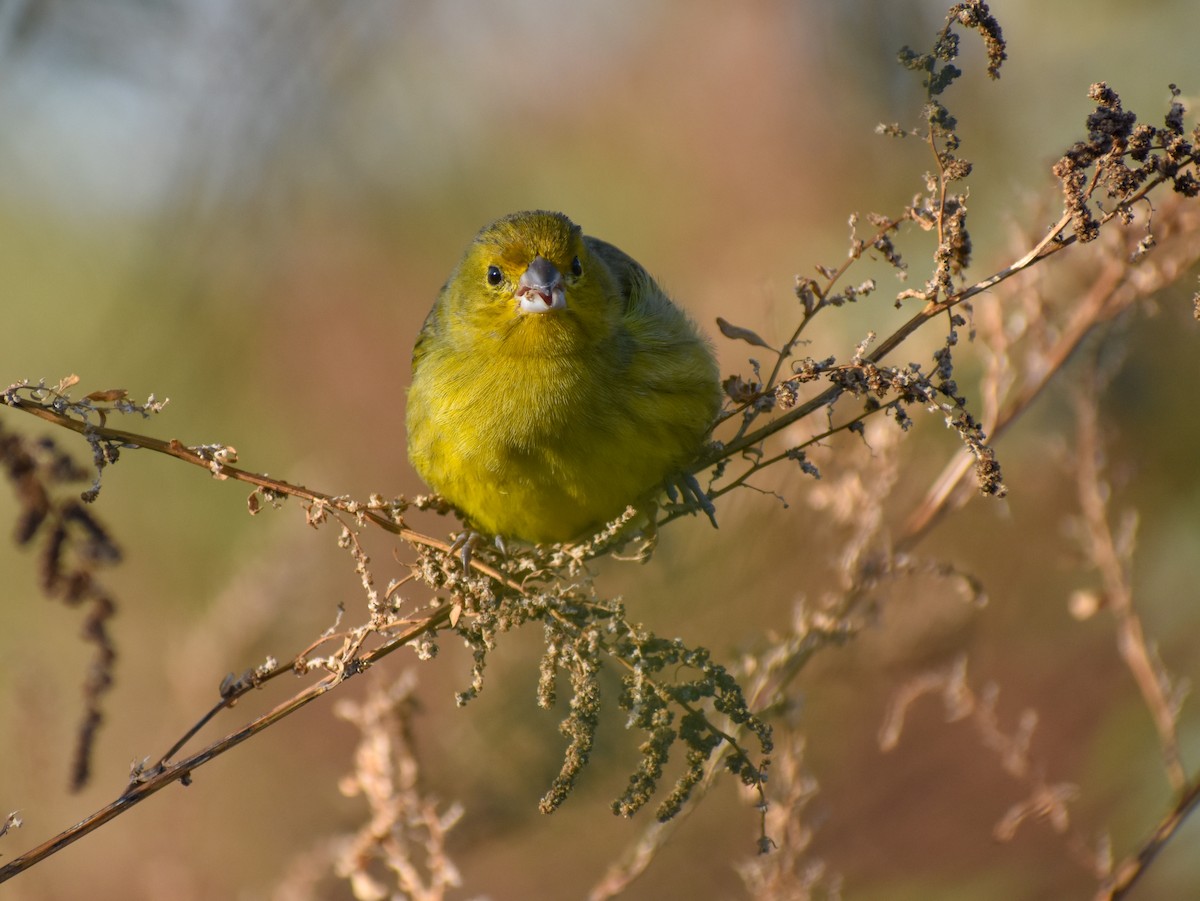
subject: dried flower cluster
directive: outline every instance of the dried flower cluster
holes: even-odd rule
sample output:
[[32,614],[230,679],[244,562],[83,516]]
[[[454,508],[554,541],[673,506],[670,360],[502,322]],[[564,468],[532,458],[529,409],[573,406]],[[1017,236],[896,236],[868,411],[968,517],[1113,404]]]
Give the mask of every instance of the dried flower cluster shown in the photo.
[[[1065,206],[1070,216],[1074,235],[1083,243],[1098,237],[1101,222],[1117,214],[1128,224],[1132,217],[1131,206],[1152,188],[1167,181],[1179,195],[1190,198],[1200,193],[1200,183],[1194,171],[1200,139],[1200,126],[1186,136],[1183,121],[1184,111],[1177,86],[1169,85],[1173,100],[1161,128],[1138,122],[1133,111],[1124,110],[1119,95],[1104,82],[1091,85],[1089,97],[1097,103],[1097,108],[1087,119],[1088,139],[1076,143],[1056,164],[1053,171],[1062,183]],[[1108,212],[1096,208],[1094,196],[1099,187],[1107,200]]]
[[[94,656],[83,686],[84,709],[78,730],[70,783],[76,791],[86,783],[90,770],[92,749],[103,718],[101,700],[112,685],[116,649],[106,626],[116,610],[116,602],[96,576],[97,569],[118,562],[122,555],[106,529],[77,496],[62,493],[93,476],[89,470],[77,464],[48,438],[33,440],[0,427],[0,463],[14,491],[19,509],[14,539],[18,545],[38,547],[38,575],[43,593],[72,607],[83,607],[86,611],[82,634],[87,642],[94,646]],[[86,500],[94,488],[83,493]]]

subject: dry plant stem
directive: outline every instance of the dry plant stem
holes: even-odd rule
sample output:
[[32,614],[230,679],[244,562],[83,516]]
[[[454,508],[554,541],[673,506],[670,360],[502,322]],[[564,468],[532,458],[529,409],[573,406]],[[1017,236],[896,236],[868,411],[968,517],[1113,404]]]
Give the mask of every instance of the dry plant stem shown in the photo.
[[0,884],[66,847],[167,786],[177,781],[188,780],[194,770],[311,702],[332,687],[328,680],[324,680],[291,698],[268,713],[193,755],[131,786],[117,799],[53,838],[32,849],[0,868]]
[[[1127,268],[1123,261],[1108,258],[1102,271],[1081,303],[1077,306],[1055,345],[1046,354],[1040,377],[1027,383],[1017,396],[1010,399],[992,421],[983,423],[990,441],[998,440],[1020,416],[1025,413],[1097,324],[1107,319],[1112,312],[1108,308]],[[957,506],[953,501],[956,489],[970,472],[975,458],[965,449],[950,461],[931,487],[923,502],[906,521],[896,545],[898,551],[908,550],[915,546],[942,517]]]
[[[1009,266],[940,302],[929,302],[924,309],[882,342],[868,358],[872,362],[877,362],[893,350],[928,319],[992,288],[1016,274],[1076,243],[1078,238],[1075,234],[1063,235],[1072,220],[1070,213],[1064,213],[1060,219],[1030,251]],[[1152,191],[1168,179],[1160,177],[1148,181],[1134,194],[1100,217],[1099,226],[1104,225],[1127,210],[1132,209]],[[1098,182],[1099,174],[1098,170],[1093,176],[1090,184],[1084,193],[1090,199]]]
[[393,638],[380,647],[356,657],[342,670],[333,672],[256,719],[179,762],[163,766],[133,781],[122,795],[110,804],[92,814],[65,831],[0,867],[0,884],[73,843],[172,783],[179,781],[189,784],[195,770],[301,709],[350,677],[364,671],[379,660],[422,635],[444,627],[449,619],[451,605],[446,604],[433,611],[416,626]]
[[[686,805],[668,821],[654,821],[645,828],[620,859],[611,864],[600,879],[590,890],[587,896],[588,901],[606,901],[621,894],[648,869],[659,851],[698,807],[697,802],[708,794],[717,779],[726,768],[722,759],[715,755],[706,765],[704,777],[697,783],[692,793],[693,802]],[[763,787],[761,783],[756,787],[761,800]]]
[[[329,641],[340,638],[352,641],[351,635],[344,633],[331,633],[310,645],[294,659],[286,663],[274,665],[268,669],[252,671],[238,680],[229,688],[222,686],[222,698],[175,742],[153,765],[142,773],[155,773],[170,765],[169,761],[223,710],[232,708],[240,698],[279,676],[297,672],[297,666],[304,663],[316,648]],[[362,659],[350,654],[342,654],[340,659]],[[349,650],[356,652],[361,645],[361,638]]]
[[1109,525],[1105,492],[1100,465],[1101,441],[1098,425],[1095,372],[1076,392],[1076,412],[1079,450],[1077,454],[1077,489],[1083,514],[1089,556],[1100,573],[1106,602],[1116,621],[1118,650],[1135,680],[1154,721],[1168,777],[1177,800],[1137,852],[1118,863],[1095,895],[1096,901],[1124,898],[1155,858],[1200,802],[1200,779],[1189,782],[1179,751],[1175,709],[1170,697],[1166,674],[1152,657],[1132,597],[1129,551],[1121,548]]
[[[817,299],[822,301],[829,296],[837,282],[842,279],[851,266],[903,223],[904,219],[894,219],[885,223],[869,240],[855,245],[852,251],[838,268],[831,273]],[[784,363],[799,340],[804,330],[815,314],[815,310],[806,312],[792,335],[779,353],[778,358],[765,385],[767,391],[774,388]]]
[[[694,803],[686,806],[671,820],[651,823],[629,847],[619,860],[615,861],[588,893],[588,901],[606,901],[621,894],[647,870],[661,849],[699,805]],[[821,630],[813,628],[797,643],[761,672],[748,696],[748,706],[766,717],[771,709],[782,705],[784,689],[817,651],[829,645],[845,643],[851,636],[850,629]],[[693,791],[693,799],[697,801],[707,795],[725,768],[721,759],[714,757],[707,765],[705,774]],[[761,799],[764,788],[760,785],[755,788]]]
[[1168,777],[1174,791],[1179,795],[1187,789],[1188,781],[1180,755],[1174,705],[1169,697],[1166,675],[1152,658],[1138,614],[1133,605],[1129,554],[1121,549],[1109,526],[1103,478],[1099,468],[1100,441],[1096,410],[1097,401],[1093,392],[1081,390],[1075,404],[1078,427],[1077,488],[1087,534],[1089,556],[1098,570],[1104,587],[1104,598],[1116,621],[1118,650],[1134,678],[1155,724]]
[[[917,701],[928,695],[939,695],[944,708],[946,723],[969,722],[974,728],[982,748],[994,754],[1003,772],[1027,792],[1026,797],[1011,805],[993,828],[993,836],[1000,842],[1012,841],[1023,822],[1035,819],[1046,820],[1057,833],[1066,834],[1071,823],[1066,802],[1076,795],[1077,789],[1068,783],[1048,783],[1043,768],[1031,754],[1031,742],[1038,720],[1036,710],[1024,709],[1013,729],[1002,728],[997,709],[999,686],[990,682],[982,689],[975,689],[968,678],[968,659],[964,652],[947,666],[923,673],[905,682],[894,693],[879,734],[879,747],[886,752],[893,750],[899,743],[909,713]],[[1087,851],[1087,843],[1072,834],[1068,846],[1092,872],[1096,870],[1095,855]]]
[[[749,479],[764,469],[789,457],[792,451],[801,450],[815,445],[878,413],[883,413],[887,407],[879,406],[864,411],[843,423],[815,435],[787,451],[757,462],[744,472],[719,488],[709,492],[709,497],[714,500],[747,483]],[[660,527],[666,523],[682,515],[682,512],[673,511],[657,523]]]
[[[352,772],[338,781],[342,796],[362,798],[370,814],[357,830],[322,845],[333,850],[330,861],[335,875],[347,881],[355,898],[382,899],[390,894],[376,867],[382,867],[394,877],[396,890],[391,896],[416,901],[444,901],[448,890],[462,885],[461,875],[446,855],[446,836],[463,811],[458,804],[445,808],[421,786],[420,765],[415,752],[412,716],[416,671],[408,668],[392,686],[384,688],[375,682],[362,701],[344,699],[334,707],[334,714],[360,731]],[[317,887],[314,881],[304,897],[316,898]]]
[[[1078,239],[1075,234],[1063,234],[1073,221],[1069,211],[1059,219],[1039,242],[1024,255],[1007,267],[943,300],[928,300],[924,308],[876,346],[864,359],[870,363],[877,363],[897,348],[915,332],[932,319],[1076,243]],[[816,397],[798,405],[755,431],[739,437],[722,448],[719,454],[711,455],[693,468],[693,472],[699,472],[721,459],[755,446],[792,423],[833,402],[842,391],[836,386],[825,390]],[[1135,206],[1167,179],[1160,177],[1149,180],[1136,192],[1099,218],[1101,227]],[[1098,182],[1099,174],[1097,170],[1084,193],[1090,198]],[[827,292],[848,267],[844,264],[827,287]],[[942,228],[943,213],[938,215],[938,228]]]
[[[927,302],[924,308],[897,329],[863,358],[870,363],[877,363],[897,348],[923,325],[949,310],[1052,255],[1076,241],[1074,235],[1063,236],[1062,232],[1070,223],[1070,216],[1064,215],[1038,244],[1020,259],[1004,269],[944,300]],[[731,456],[758,444],[787,426],[809,415],[814,411],[833,402],[843,390],[836,386],[827,389],[816,397],[798,405],[760,428],[724,446],[719,454],[706,459],[692,471],[699,472],[722,458]]]
[[1190,785],[1140,848],[1136,855],[1127,858],[1116,866],[1112,875],[1094,896],[1094,901],[1118,901],[1127,897],[1134,885],[1187,818],[1200,804],[1200,780]]
[[[827,277],[823,286],[815,291],[818,301],[824,301],[853,264],[888,235],[899,227],[903,219],[889,220],[868,241],[857,243],[842,264]],[[822,307],[818,304],[812,310],[806,310],[799,323],[786,343],[776,352],[776,359],[771,372],[764,384],[764,393],[772,391],[777,385],[777,381],[784,365],[802,336],[804,330]],[[746,443],[741,441],[749,420],[745,420],[740,426],[734,438],[724,449],[719,457],[730,457],[742,449],[757,442]],[[837,397],[836,389],[830,389],[814,400],[804,405],[805,415]],[[715,427],[747,409],[748,404],[740,404],[722,414],[715,423]],[[714,458],[694,468],[693,472],[698,472],[718,459]],[[786,422],[794,421],[803,416],[791,416]]]
[[[218,477],[231,479],[310,502],[324,504],[336,509],[346,509],[335,497],[212,460],[175,439],[167,441],[139,434],[84,422],[58,412],[44,405],[24,399],[20,404],[12,407],[95,439],[115,442],[168,455],[208,470]],[[426,546],[450,554],[451,546],[446,542],[405,527],[371,510],[360,510],[354,515],[362,515],[378,526],[413,544]],[[521,587],[496,569],[477,559],[470,559],[471,568],[519,592]]]

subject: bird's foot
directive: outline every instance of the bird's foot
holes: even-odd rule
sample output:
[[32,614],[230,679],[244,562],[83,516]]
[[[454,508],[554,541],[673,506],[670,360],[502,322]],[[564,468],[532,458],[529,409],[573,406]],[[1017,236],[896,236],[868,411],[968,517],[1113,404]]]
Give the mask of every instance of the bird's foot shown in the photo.
[[[459,553],[462,563],[464,572],[468,572],[475,552],[484,538],[482,534],[472,529],[468,529],[457,536],[449,548],[450,554]],[[495,536],[494,541],[495,547],[505,559],[509,555],[504,540],[499,536]]]
[[716,511],[712,501],[693,474],[685,472],[667,480],[665,490],[673,508],[694,514],[701,511],[705,514],[714,528],[718,527],[715,515]]

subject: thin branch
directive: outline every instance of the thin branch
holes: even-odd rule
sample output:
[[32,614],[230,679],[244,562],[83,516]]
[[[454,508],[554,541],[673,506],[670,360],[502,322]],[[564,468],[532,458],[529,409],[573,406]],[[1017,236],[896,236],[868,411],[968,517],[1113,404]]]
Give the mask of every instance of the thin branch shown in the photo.
[[[361,504],[246,470],[213,458],[212,454],[202,449],[185,445],[177,439],[164,440],[141,434],[86,422],[59,412],[48,405],[25,399],[18,404],[10,404],[0,394],[0,406],[7,406],[84,435],[91,441],[111,442],[167,455],[207,470],[217,478],[239,481],[273,493],[295,497],[306,502],[325,506],[368,519],[377,526],[412,544],[427,547],[448,554],[452,553],[452,546],[447,542],[411,529]],[[503,573],[481,560],[471,557],[469,563],[471,568],[514,590],[521,591],[521,587]]]
[[[1044,356],[1037,376],[1027,381],[1020,392],[1008,401],[992,422],[983,424],[990,441],[996,441],[1028,410],[1094,328],[1112,315],[1105,309],[1111,302],[1114,291],[1128,272],[1128,266],[1122,261],[1110,258],[1103,267],[1095,283],[1076,307],[1053,347]],[[906,521],[896,547],[902,550],[913,546],[949,511],[954,491],[971,470],[976,458],[964,448],[948,464],[932,485],[924,500]]]
[[1078,432],[1078,451],[1075,456],[1077,491],[1083,513],[1088,556],[1099,572],[1104,588],[1104,598],[1116,621],[1118,651],[1132,674],[1154,722],[1170,784],[1177,795],[1185,792],[1189,782],[1180,754],[1177,726],[1177,704],[1170,696],[1169,679],[1161,664],[1154,660],[1134,604],[1131,580],[1131,547],[1121,547],[1108,521],[1107,487],[1101,471],[1101,447],[1094,385],[1089,384],[1077,393],[1075,407]]
[[1094,897],[1094,901],[1118,901],[1127,897],[1134,886],[1167,843],[1177,832],[1186,819],[1200,804],[1200,779],[1184,789],[1172,808],[1142,844],[1137,853],[1121,862],[1115,869],[1111,877],[1100,889]]
[[194,771],[304,707],[347,679],[364,671],[387,655],[425,634],[436,631],[449,621],[451,604],[444,604],[429,614],[420,624],[393,638],[380,647],[348,661],[345,668],[332,673],[231,733],[175,764],[162,765],[149,773],[138,774],[120,797],[68,829],[0,867],[0,884],[59,851],[130,809],[172,783],[181,782],[189,785]]

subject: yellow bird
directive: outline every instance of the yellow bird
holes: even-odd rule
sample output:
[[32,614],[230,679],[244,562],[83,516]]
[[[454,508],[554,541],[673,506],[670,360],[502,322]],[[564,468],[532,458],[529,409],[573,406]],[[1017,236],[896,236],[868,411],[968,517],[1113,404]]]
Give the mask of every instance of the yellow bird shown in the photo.
[[582,539],[632,505],[648,502],[698,458],[722,402],[718,370],[708,341],[638,263],[611,244],[585,235],[562,213],[529,210],[502,217],[480,230],[440,293],[416,341],[407,411],[408,454],[421,478],[459,510],[473,528],[492,535],[538,543]]

